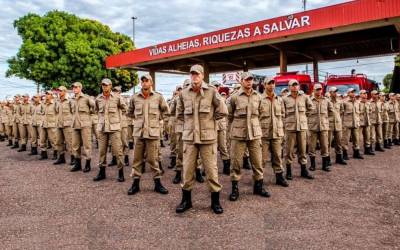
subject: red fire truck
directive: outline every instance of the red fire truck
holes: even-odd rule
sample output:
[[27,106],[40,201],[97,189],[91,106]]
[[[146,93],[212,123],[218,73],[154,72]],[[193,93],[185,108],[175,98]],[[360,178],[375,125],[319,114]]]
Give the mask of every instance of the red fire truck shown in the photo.
[[331,87],[335,86],[338,90],[338,93],[343,94],[347,93],[348,88],[354,88],[356,91],[356,93],[360,93],[358,92],[363,89],[368,91],[369,94],[372,90],[377,90],[379,89],[378,85],[375,81],[368,79],[366,75],[364,74],[354,74],[352,75],[330,75],[327,79],[325,85],[326,90],[327,90]]

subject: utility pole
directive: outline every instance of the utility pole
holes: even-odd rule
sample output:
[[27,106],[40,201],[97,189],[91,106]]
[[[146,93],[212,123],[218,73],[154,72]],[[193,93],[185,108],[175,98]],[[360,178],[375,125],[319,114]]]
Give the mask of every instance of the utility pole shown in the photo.
[[[133,45],[135,46],[135,20],[138,18],[134,16],[130,17],[132,18],[133,25],[132,36]],[[136,85],[134,85],[133,88],[133,93],[134,95],[136,91],[135,90]]]
[[[306,11],[306,0],[302,0],[303,7],[303,11]],[[308,74],[308,66],[307,62],[305,68],[306,74]],[[315,78],[314,81],[315,83]],[[315,76],[315,73],[314,74]]]

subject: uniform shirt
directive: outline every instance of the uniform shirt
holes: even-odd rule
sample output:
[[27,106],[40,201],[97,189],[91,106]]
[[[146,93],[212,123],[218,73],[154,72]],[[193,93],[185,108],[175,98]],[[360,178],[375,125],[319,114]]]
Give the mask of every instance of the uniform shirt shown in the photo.
[[42,127],[45,128],[56,128],[58,124],[57,122],[58,110],[59,110],[58,105],[54,100],[49,101],[51,102],[46,102],[43,104],[43,108]]
[[342,120],[341,115],[344,111],[343,101],[336,99],[332,98],[330,100],[333,106],[332,114],[329,115],[329,127],[331,131],[342,131]]
[[18,114],[20,118],[20,123],[26,125],[27,125],[31,124],[32,120],[33,107],[31,103],[27,102],[28,103],[23,103],[19,105]]
[[382,124],[382,123],[383,103],[379,100],[371,100],[370,105],[370,121],[371,125]]
[[295,99],[292,94],[283,97],[283,99],[285,110],[285,118],[284,122],[286,131],[301,131],[308,130],[307,117],[306,112],[313,110],[313,104],[308,96],[304,94],[298,94]]
[[243,88],[241,88],[237,93],[233,95],[227,105],[229,114],[228,119],[231,124],[231,128],[230,135],[231,139],[248,140],[260,139],[262,135],[261,125],[260,124],[261,102],[261,96],[255,91],[253,89],[248,97]]
[[284,135],[283,121],[285,114],[284,104],[282,98],[273,93],[272,97],[270,97],[265,94],[262,95],[261,102],[261,109],[260,120],[262,131],[262,138],[271,139],[278,139],[283,137]]
[[394,123],[398,121],[399,119],[398,105],[397,101],[389,100],[388,105],[389,122],[392,123]]
[[320,98],[316,98],[314,95],[311,99],[314,108],[310,111],[308,113],[308,124],[309,130],[314,131],[328,131],[329,129],[329,115],[332,115],[333,110],[333,104],[326,98],[322,96]]
[[18,123],[20,123],[21,117],[19,113],[19,111],[20,103],[18,102],[16,103],[14,103],[12,107],[13,121],[13,122]]
[[389,104],[386,100],[385,102],[381,102],[382,104],[382,122],[386,123],[389,122]]
[[344,108],[343,113],[343,126],[347,128],[358,128],[360,125],[359,117],[360,115],[360,103],[354,97],[353,99],[347,98],[343,103]]
[[122,127],[121,122],[122,124],[122,113],[126,113],[127,109],[127,105],[121,96],[117,94],[111,92],[109,97],[107,97],[102,94],[99,95],[96,99],[95,105],[95,109],[98,113],[98,118],[97,131],[106,133],[109,132],[120,131]]
[[160,139],[161,131],[161,125],[160,120],[167,118],[169,115],[169,108],[165,100],[161,94],[152,90],[148,96],[144,96],[142,90],[131,98],[130,103],[128,115],[134,118],[133,136],[144,139]]
[[367,101],[360,101],[360,126],[369,126],[371,125],[370,118],[370,103]]
[[72,126],[72,118],[73,106],[72,101],[66,98],[64,99],[59,101],[58,103],[59,107],[58,118],[58,126],[59,128],[70,127]]
[[202,81],[199,91],[195,91],[192,84],[182,90],[178,99],[176,113],[177,111],[177,119],[184,123],[182,138],[184,142],[194,144],[212,144],[217,142],[217,126],[216,121],[227,116],[228,112],[225,105],[222,104],[223,101],[218,93],[216,88]]
[[43,108],[41,103],[35,104],[35,103],[31,106],[33,107],[32,118],[32,126],[40,126],[42,122]]
[[80,93],[79,95],[74,97],[73,106],[73,120],[72,127],[75,129],[80,129],[86,127],[91,127],[92,125],[90,114],[94,112],[93,111],[95,105],[93,100],[87,95]]

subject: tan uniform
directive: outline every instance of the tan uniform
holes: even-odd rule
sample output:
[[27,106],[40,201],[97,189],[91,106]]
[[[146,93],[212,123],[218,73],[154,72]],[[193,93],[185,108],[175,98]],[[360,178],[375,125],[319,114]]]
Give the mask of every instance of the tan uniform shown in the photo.
[[[223,118],[219,120],[218,119],[217,124],[218,141],[217,144],[218,150],[220,153],[221,159],[224,160],[229,160],[230,158],[230,156],[228,152],[227,143],[227,125],[226,118]],[[222,105],[226,105],[224,101],[222,104]]]
[[396,139],[395,135],[396,131],[397,121],[398,121],[400,116],[399,111],[398,105],[397,101],[389,100],[388,105],[389,123],[389,128],[388,132],[389,136],[389,139],[392,140]]
[[284,136],[283,120],[285,115],[284,110],[285,112],[284,105],[282,98],[274,94],[272,97],[269,97],[263,93],[261,101],[261,110],[260,120],[262,131],[262,160],[264,167],[268,159],[268,154],[271,153],[272,163],[272,167],[275,174],[283,172],[282,161],[281,152],[282,154],[282,140]]
[[[133,149],[133,120],[131,116],[126,115],[127,127],[127,137],[128,141],[129,149]],[[127,104],[128,106],[129,104],[129,100],[125,100]],[[126,108],[129,109],[129,107]]]
[[349,98],[343,102],[344,111],[343,112],[343,143],[342,141],[343,149],[347,152],[350,139],[350,135],[351,136],[354,150],[358,150],[360,149],[359,144],[359,134],[358,130],[360,126],[360,103],[356,99],[352,100]]
[[308,127],[310,132],[309,141],[309,153],[310,157],[316,157],[316,150],[317,140],[319,140],[321,149],[321,157],[329,157],[329,152],[330,146],[328,142],[329,122],[329,114],[332,114],[333,110],[333,105],[327,98],[323,97],[317,98],[314,96],[310,98],[313,103],[314,108],[308,114]]
[[261,96],[256,91],[252,91],[251,96],[247,96],[243,89],[240,89],[237,94],[233,95],[228,103],[229,119],[231,123],[231,146],[230,150],[231,158],[231,177],[232,181],[239,181],[241,177],[241,170],[243,163],[243,159],[246,148],[249,149],[250,158],[253,168],[253,178],[255,181],[263,179],[262,155],[261,142],[262,131],[260,123],[261,103]]
[[11,104],[5,106],[5,112],[6,116],[4,117],[5,119],[5,127],[7,136],[9,141],[11,141],[13,137],[13,109]]
[[19,110],[19,106],[22,105],[18,102],[13,104],[13,134],[14,140],[16,143],[19,142],[20,136],[19,129],[20,117]]
[[370,111],[371,111],[370,115],[371,129],[370,127],[371,144],[374,145],[376,144],[383,145],[382,126],[383,122],[382,120],[383,106],[384,104],[380,101],[371,100],[370,105]]
[[221,105],[221,99],[216,88],[203,82],[198,92],[194,91],[192,85],[183,89],[180,95],[177,105],[177,119],[183,123],[183,132],[182,136],[183,142],[183,182],[182,189],[188,191],[192,190],[195,180],[195,171],[197,164],[198,155],[200,154],[201,161],[206,173],[208,185],[211,192],[219,192],[222,187],[218,180],[217,153],[217,125],[216,121],[225,117],[228,113],[225,105]]
[[57,142],[56,141],[57,146],[57,150],[59,154],[65,154],[66,148],[71,155],[72,151],[72,119],[73,105],[72,101],[68,99],[63,99],[65,100],[60,100],[58,104],[59,106],[58,119]]
[[[176,116],[175,124],[175,128],[176,148],[176,153],[177,157],[176,162],[176,170],[178,171],[182,171],[183,167],[183,139],[182,139],[184,123],[182,120],[178,119],[177,118],[177,114],[175,109],[175,118]],[[177,96],[176,99],[176,104],[180,102],[180,96]]]
[[4,141],[4,137],[6,133],[4,132],[6,132],[5,125],[5,120],[7,119],[6,116],[5,106],[2,103],[0,106],[0,140]]
[[389,103],[385,101],[385,102],[382,103],[382,132],[384,140],[388,140],[390,139],[389,132],[389,126],[390,122],[389,117]]
[[97,129],[98,125],[98,113],[94,112],[89,116],[91,117],[92,125],[92,135],[94,135],[96,141],[98,142],[99,138],[99,133]]
[[121,109],[120,111],[121,123],[121,139],[123,154],[127,156],[128,154],[129,156],[129,150],[128,131],[128,121],[126,113],[127,111],[127,104],[124,98],[122,96],[120,100],[122,102],[123,102],[124,109]]
[[106,158],[108,146],[109,141],[111,141],[112,155],[117,157],[117,161],[118,169],[123,169],[123,151],[121,135],[121,131],[122,127],[121,125],[122,119],[121,114],[126,112],[127,108],[126,104],[122,97],[114,93],[110,93],[110,97],[106,97],[101,93],[96,99],[96,111],[98,112],[99,118],[97,130],[99,133],[99,168],[106,168]]
[[169,109],[167,103],[160,93],[153,91],[150,92],[149,96],[145,97],[140,90],[140,92],[131,97],[128,115],[134,118],[134,122],[133,135],[135,139],[134,157],[131,176],[135,179],[139,179],[142,174],[142,163],[146,154],[146,161],[151,167],[154,173],[154,179],[161,177],[161,172],[158,160],[158,155],[160,142],[161,126],[160,121],[169,115]]
[[293,161],[294,151],[294,146],[297,145],[299,160],[301,165],[307,165],[306,149],[308,124],[307,119],[306,112],[311,111],[313,107],[313,103],[311,102],[310,98],[303,94],[302,95],[298,95],[295,99],[291,94],[283,98],[285,109],[285,120],[284,120],[286,135],[286,165],[291,165]]
[[29,102],[27,103],[23,103],[19,105],[18,114],[20,118],[20,121],[18,125],[19,127],[19,131],[21,143],[21,145],[26,145],[31,133],[31,122],[33,110],[33,106]]
[[74,97],[73,107],[72,140],[72,148],[73,154],[77,159],[81,159],[81,147],[83,144],[84,154],[86,160],[90,160],[92,151],[92,136],[91,132],[92,128],[92,124],[90,114],[93,113],[94,105],[95,105],[93,101],[90,97],[82,93],[78,94],[80,95]]
[[370,104],[367,100],[366,102],[360,101],[360,125],[359,132],[361,137],[362,134],[363,138],[364,146],[368,148],[371,146],[370,125],[371,127],[370,116]]
[[176,101],[178,97],[176,96],[174,96],[171,100],[169,104],[170,112],[170,116],[168,122],[169,131],[170,145],[170,157],[172,158],[177,156],[177,145],[175,128],[176,122],[176,105],[177,101]]
[[333,140],[334,140],[335,153],[338,155],[342,155],[343,151],[342,142],[342,135],[343,137],[342,130],[343,130],[341,114],[343,113],[344,109],[343,102],[339,100],[331,98],[330,101],[331,102],[333,106],[333,110],[328,112],[332,113],[330,114],[329,115],[329,131],[328,146],[329,148]]
[[40,136],[40,132],[41,128],[43,111],[43,105],[40,103],[36,104],[31,105],[33,106],[31,130],[31,146],[35,148],[39,145],[38,140]]
[[58,112],[59,108],[57,103],[53,100],[52,99],[49,103],[45,103],[44,102],[42,111],[43,113],[41,126],[40,139],[40,146],[43,153],[47,150],[47,141],[50,141],[50,143],[53,149],[56,150],[56,141],[57,127],[58,125],[57,120]]

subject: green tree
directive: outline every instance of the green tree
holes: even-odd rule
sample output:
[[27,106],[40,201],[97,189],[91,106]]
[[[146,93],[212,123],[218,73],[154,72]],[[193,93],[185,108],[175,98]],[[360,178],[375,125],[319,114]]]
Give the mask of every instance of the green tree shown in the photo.
[[14,26],[22,39],[22,44],[16,56],[8,60],[9,67],[6,73],[6,77],[15,76],[37,82],[45,89],[51,89],[61,85],[70,86],[74,81],[79,81],[83,84],[84,90],[87,94],[95,95],[100,92],[99,82],[105,77],[109,78],[117,85],[121,85],[124,92],[128,90],[138,83],[136,71],[124,69],[110,70],[105,69],[105,60],[107,56],[134,49],[133,43],[129,37],[119,33],[115,33],[107,26],[102,24],[98,21],[80,18],[75,15],[59,11],[51,11],[43,16],[28,14],[14,21]]
[[389,89],[390,87],[390,86],[392,79],[393,75],[392,73],[388,73],[383,79],[383,84],[385,88],[385,89]]

